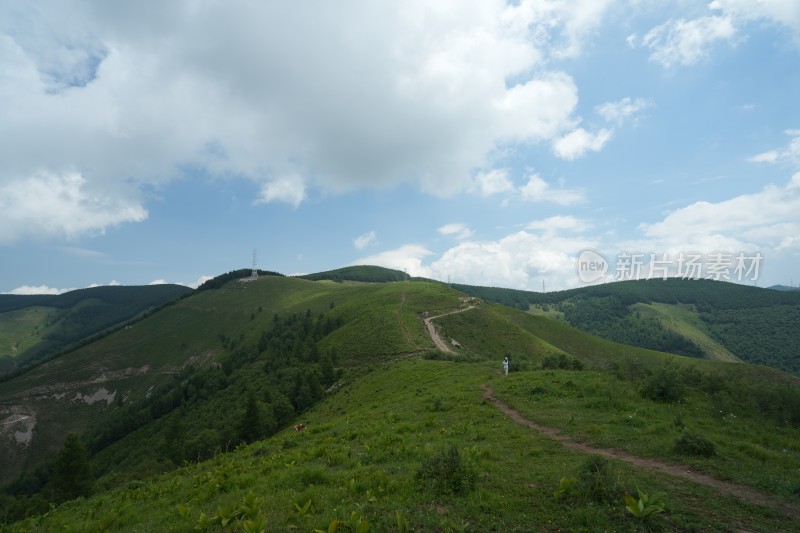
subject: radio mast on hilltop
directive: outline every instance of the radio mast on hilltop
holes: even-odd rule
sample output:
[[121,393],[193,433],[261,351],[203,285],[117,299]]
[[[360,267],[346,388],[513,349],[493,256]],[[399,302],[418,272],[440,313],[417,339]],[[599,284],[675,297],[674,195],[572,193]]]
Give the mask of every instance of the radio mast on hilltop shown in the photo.
[[256,249],[253,249],[252,264],[251,279],[255,280],[256,279],[258,278],[258,274],[256,258]]

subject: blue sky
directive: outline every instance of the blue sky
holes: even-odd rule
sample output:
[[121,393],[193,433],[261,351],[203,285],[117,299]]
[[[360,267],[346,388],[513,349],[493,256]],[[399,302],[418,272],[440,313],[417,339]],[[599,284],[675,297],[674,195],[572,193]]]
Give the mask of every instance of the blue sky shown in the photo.
[[[694,254],[706,270],[716,264],[715,276],[762,285],[800,283],[800,4],[795,0],[617,0],[451,1],[254,3],[235,1],[148,2],[125,5],[103,2],[2,2],[0,17],[0,293],[56,292],[95,285],[169,282],[195,285],[207,277],[249,266],[255,248],[259,267],[288,274],[320,271],[353,264],[379,264],[442,280],[536,290],[569,288],[583,284],[578,258],[588,248],[608,263],[600,282],[633,275],[622,266],[632,255],[642,262],[635,277],[648,277],[654,258],[668,265],[668,275],[679,275],[679,258]],[[759,268],[740,280],[733,273],[737,257]]]

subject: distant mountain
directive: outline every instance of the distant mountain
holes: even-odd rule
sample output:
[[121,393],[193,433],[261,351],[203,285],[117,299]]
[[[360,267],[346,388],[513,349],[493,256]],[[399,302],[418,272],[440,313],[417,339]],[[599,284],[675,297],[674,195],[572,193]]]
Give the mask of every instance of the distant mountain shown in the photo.
[[800,291],[800,287],[794,287],[782,285],[775,285],[768,287],[770,289],[780,291]]
[[165,285],[99,287],[76,290],[58,295],[0,295],[0,377],[22,371],[42,361],[49,359],[97,334],[133,319],[147,311],[152,310],[192,292],[190,288],[179,285]]
[[770,366],[800,375],[800,291],[779,291],[711,280],[687,280],[671,278],[666,280],[624,281],[545,293],[507,289],[454,285],[465,293],[498,303],[562,321],[582,330],[616,342],[689,356],[726,361],[742,361]]

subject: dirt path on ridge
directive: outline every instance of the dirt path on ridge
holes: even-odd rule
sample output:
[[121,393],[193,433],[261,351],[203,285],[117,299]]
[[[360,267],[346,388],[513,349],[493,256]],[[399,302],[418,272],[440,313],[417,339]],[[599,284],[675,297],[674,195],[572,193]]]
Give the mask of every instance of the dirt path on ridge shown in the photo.
[[654,459],[639,457],[618,449],[597,447],[578,442],[561,433],[558,429],[542,425],[525,417],[517,411],[493,396],[493,390],[483,383],[483,397],[492,403],[516,422],[543,433],[567,447],[585,453],[596,454],[616,459],[651,470],[657,471],[709,487],[726,494],[735,496],[749,503],[772,508],[800,521],[800,507],[778,501],[772,497],[751,488],[717,479],[706,474],[691,471],[689,466],[664,463]]
[[468,307],[445,313],[432,317],[424,318],[423,321],[434,343],[439,350],[446,353],[455,353],[441,338],[433,325],[432,320],[452,314],[460,313],[474,308],[476,306],[468,306]]

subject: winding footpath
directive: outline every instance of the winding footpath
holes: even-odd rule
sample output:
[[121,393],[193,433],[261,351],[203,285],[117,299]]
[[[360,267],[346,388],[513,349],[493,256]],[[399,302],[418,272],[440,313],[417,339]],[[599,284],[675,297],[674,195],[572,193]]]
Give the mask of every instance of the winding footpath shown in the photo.
[[677,477],[712,488],[719,492],[735,496],[749,503],[772,508],[800,521],[800,508],[794,505],[780,502],[774,498],[748,487],[720,480],[703,473],[691,471],[688,466],[669,464],[648,458],[639,457],[618,449],[597,447],[578,442],[563,434],[556,428],[544,426],[524,416],[500,400],[494,397],[492,389],[483,383],[483,397],[492,403],[516,422],[543,433],[568,448],[576,450],[584,453],[595,454],[627,462],[631,464]]
[[452,349],[441,339],[432,322],[432,320],[452,314],[460,313],[474,308],[474,306],[468,306],[468,307],[445,313],[436,316],[423,319],[423,321],[434,343],[439,350],[446,353],[454,353]]
[[[737,497],[748,503],[771,508],[800,521],[800,507],[776,500],[775,498],[748,487],[724,481],[702,473],[690,470],[688,466],[665,463],[654,459],[639,457],[618,449],[591,446],[574,440],[568,436],[561,433],[558,429],[542,425],[526,417],[494,396],[492,389],[485,384],[482,384],[484,398],[490,402],[516,422],[543,433],[568,448],[590,454],[595,454],[623,461],[650,470],[660,472],[711,488],[719,492]],[[425,318],[424,322],[433,341],[439,350],[448,353],[453,353],[449,346],[442,340],[431,321],[442,316],[462,312],[472,308],[468,307],[433,317]]]

